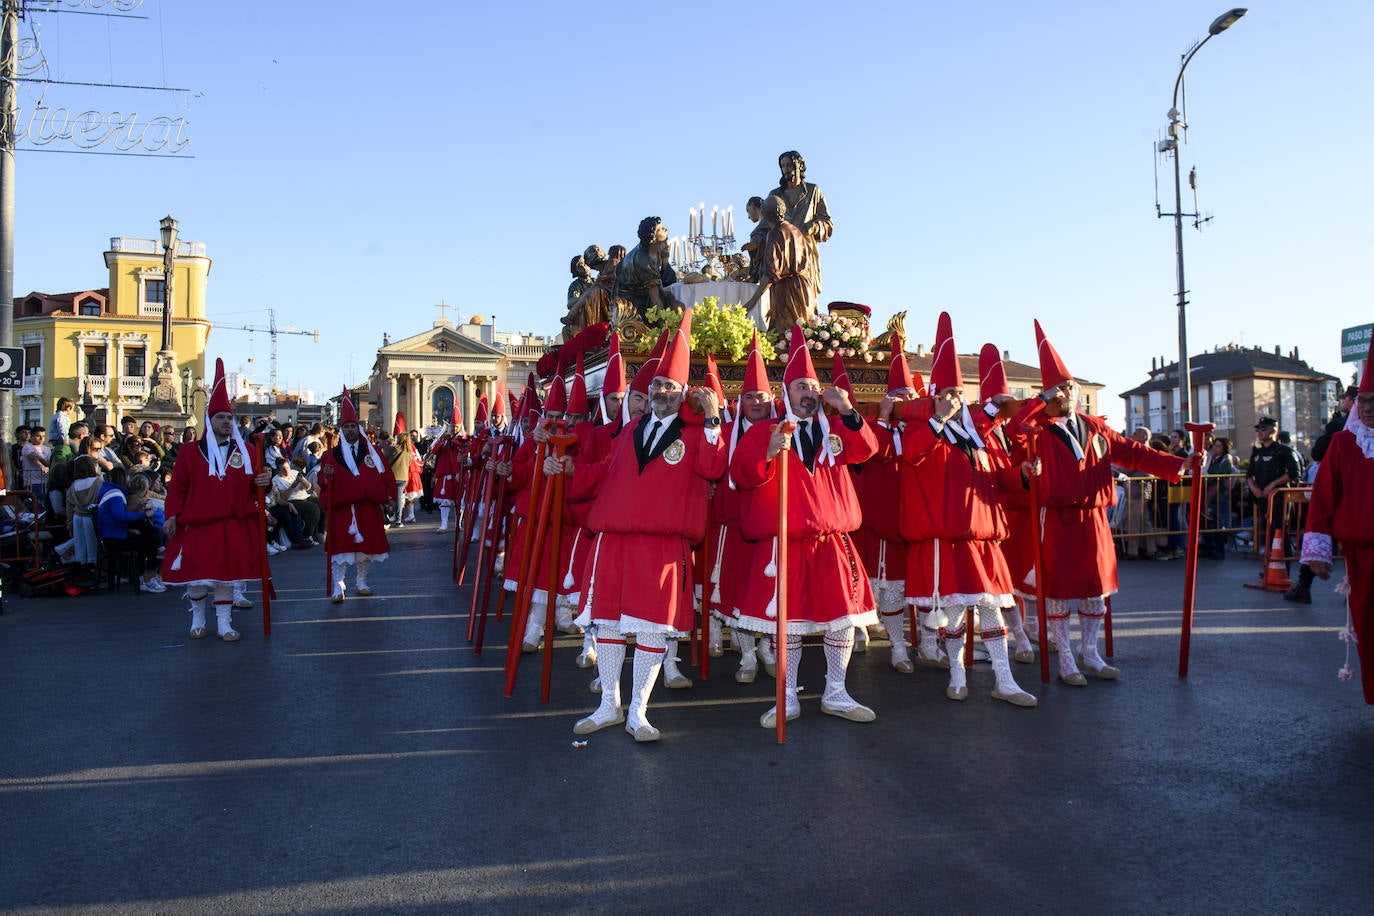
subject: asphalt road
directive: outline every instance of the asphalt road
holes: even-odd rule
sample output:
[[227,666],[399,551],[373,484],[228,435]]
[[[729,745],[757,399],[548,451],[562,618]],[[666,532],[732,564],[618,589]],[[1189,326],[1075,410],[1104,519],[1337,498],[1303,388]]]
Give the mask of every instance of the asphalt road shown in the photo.
[[894,673],[882,642],[851,664],[850,691],[879,714],[865,726],[820,714],[823,657],[809,646],[802,661],[803,711],[782,747],[756,721],[771,702],[772,679],[737,686],[729,655],[690,691],[655,690],[649,711],[664,740],[639,746],[620,729],[606,729],[575,748],[572,724],[596,706],[571,639],[559,640],[551,704],[539,703],[537,665],[525,660],[514,698],[501,696],[506,623],[493,624],[481,658],[463,641],[470,591],[449,581],[450,539],[432,534],[431,524],[393,532],[393,556],[372,573],[376,596],[331,606],[323,596],[321,551],[287,553],[273,561],[279,592],[271,638],[262,636],[260,607],[236,615],[243,641],[188,640],[185,602],[177,593],[13,600],[0,617],[0,905],[4,911],[197,912],[827,912],[1369,912],[1374,890],[1374,720],[1356,685],[1340,683],[1342,601],[1322,582],[1310,607],[1242,587],[1259,565],[1239,557],[1203,565],[1189,678],[1176,676],[1183,562],[1127,562],[1113,616],[1122,681],[1040,685],[1037,666],[1016,666],[1019,681],[1041,699],[1034,711],[991,702],[992,671],[977,665],[966,703],[945,700],[943,672]]

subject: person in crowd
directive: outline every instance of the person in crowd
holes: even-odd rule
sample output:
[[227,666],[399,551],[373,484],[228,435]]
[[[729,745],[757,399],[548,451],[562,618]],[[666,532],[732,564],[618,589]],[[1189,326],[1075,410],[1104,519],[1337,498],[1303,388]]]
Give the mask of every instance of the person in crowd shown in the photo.
[[33,493],[40,509],[46,507],[46,496],[48,477],[51,459],[51,449],[45,444],[46,430],[39,428],[31,429],[29,440],[21,450],[22,479],[24,487]]
[[1209,450],[1209,464],[1207,473],[1204,477],[1203,532],[1199,537],[1199,556],[1211,559],[1224,559],[1229,535],[1223,529],[1230,527],[1232,495],[1235,483],[1236,469],[1230,453],[1230,440],[1224,437],[1213,438]]
[[58,397],[55,410],[47,431],[47,436],[51,447],[55,447],[68,444],[71,423],[73,422],[75,407],[74,401],[68,397]]
[[94,515],[97,508],[101,489],[104,482],[94,458],[88,455],[80,455],[72,461],[73,481],[67,489],[65,497],[66,516],[69,536],[74,543],[74,561],[84,566],[95,566],[98,556],[98,549]]
[[147,526],[139,526],[138,521],[152,521],[156,511],[151,505],[137,511],[129,507],[128,473],[121,467],[111,469],[99,492],[95,521],[96,532],[107,551],[133,552],[137,559],[137,571],[140,577],[140,591],[159,593],[167,590],[157,575],[157,553],[160,543]]

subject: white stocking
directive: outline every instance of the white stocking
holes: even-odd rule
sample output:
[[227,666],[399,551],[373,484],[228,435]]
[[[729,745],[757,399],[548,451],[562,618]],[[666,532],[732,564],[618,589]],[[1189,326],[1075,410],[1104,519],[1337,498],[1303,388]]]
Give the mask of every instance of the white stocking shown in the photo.
[[523,648],[527,651],[536,651],[542,641],[546,612],[546,601],[535,594],[531,599],[528,618],[523,637]]
[[449,526],[450,507],[447,505],[440,505],[440,530],[447,530]]
[[198,630],[204,632],[206,628],[206,609],[208,590],[203,587],[194,587],[187,590],[187,597],[191,600],[190,610],[192,615],[191,631]]
[[666,652],[666,641],[663,634],[641,633],[636,636],[636,648],[633,666],[633,674],[634,684],[627,714],[627,728],[636,730],[644,726],[649,726],[647,719],[647,704]]
[[345,584],[344,577],[347,565],[346,561],[339,559],[331,559],[332,596],[343,596],[345,593]]
[[722,623],[718,618],[711,616],[709,621],[708,636],[708,649],[712,657],[720,657],[723,640]]
[[665,639],[665,651],[662,658],[662,672],[665,685],[671,688],[688,687],[692,686],[692,682],[681,673],[678,667],[679,659],[677,655],[678,639],[674,638]]
[[1011,607],[1003,609],[1003,614],[1008,628],[1015,641],[1016,648],[1018,652],[1030,651],[1034,649],[1025,630],[1020,607],[1014,602]]
[[881,616],[881,621],[892,645],[892,661],[894,665],[902,661],[909,661],[910,657],[904,631],[905,607],[892,611],[884,611]]
[[1103,618],[1083,615],[1080,610],[1079,616],[1080,640],[1080,650],[1085,665],[1094,670],[1104,667],[1106,663],[1101,657],[1098,650],[1098,637]]
[[367,588],[367,574],[373,559],[370,555],[359,553],[355,555],[356,571],[356,584],[359,590]]
[[740,629],[735,629],[732,634],[732,642],[739,650],[741,654],[740,668],[756,668],[758,659],[756,653],[756,646],[757,640],[754,633]]
[[602,685],[600,706],[591,718],[609,720],[619,716],[620,704],[620,682],[626,650],[624,636],[617,635],[606,639],[597,639],[597,666]]
[[1069,633],[1069,621],[1067,617],[1057,617],[1048,619],[1048,626],[1051,638],[1061,648],[1058,654],[1059,662],[1059,672],[1062,678],[1079,672],[1071,648]]
[[930,624],[930,611],[917,609],[917,622],[919,633],[918,651],[922,657],[928,660],[938,660],[940,653],[940,647],[937,629]]
[[823,644],[827,670],[826,683],[823,699],[827,706],[836,709],[851,709],[859,705],[846,691],[846,679],[847,669],[853,650],[852,630],[825,633]]
[[[788,634],[786,638],[787,652],[787,663],[785,677],[786,716],[790,719],[800,714],[800,708],[797,694],[798,688],[798,673],[803,646],[802,637],[798,634]],[[766,727],[774,727],[775,722],[771,721],[776,715],[776,703],[760,721]]]
[[949,686],[957,690],[967,687],[966,672],[964,661],[962,627],[958,635],[945,635],[943,642],[949,661]]

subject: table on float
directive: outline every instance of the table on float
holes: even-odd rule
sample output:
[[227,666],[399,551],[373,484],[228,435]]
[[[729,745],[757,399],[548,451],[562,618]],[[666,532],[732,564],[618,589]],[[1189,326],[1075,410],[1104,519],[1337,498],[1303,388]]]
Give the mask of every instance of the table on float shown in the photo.
[[[679,282],[667,287],[667,291],[686,306],[695,307],[708,297],[717,297],[719,305],[744,304],[754,296],[758,288],[756,284],[736,281],[711,281],[696,283]],[[769,294],[766,290],[748,314],[757,328],[766,329],[766,317],[769,306]]]

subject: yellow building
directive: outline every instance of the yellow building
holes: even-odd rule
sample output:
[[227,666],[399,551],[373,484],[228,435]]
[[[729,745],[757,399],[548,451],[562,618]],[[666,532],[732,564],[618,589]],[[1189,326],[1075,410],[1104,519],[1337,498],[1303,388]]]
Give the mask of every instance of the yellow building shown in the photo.
[[[14,344],[25,349],[25,376],[23,389],[15,392],[15,425],[47,425],[61,396],[81,404],[88,388],[91,400],[112,423],[125,414],[140,411],[149,395],[155,355],[162,345],[161,326],[165,277],[162,246],[158,240],[114,237],[104,257],[108,272],[108,287],[60,294],[34,292],[14,300]],[[178,241],[174,262],[172,342],[183,377],[205,378],[205,350],[211,326],[206,319],[206,286],[211,265],[203,243]]]

